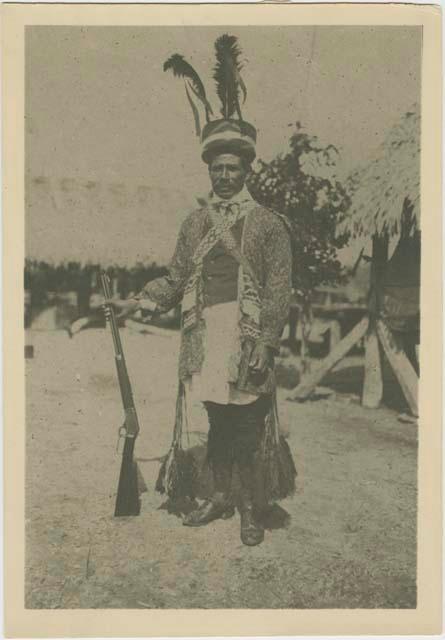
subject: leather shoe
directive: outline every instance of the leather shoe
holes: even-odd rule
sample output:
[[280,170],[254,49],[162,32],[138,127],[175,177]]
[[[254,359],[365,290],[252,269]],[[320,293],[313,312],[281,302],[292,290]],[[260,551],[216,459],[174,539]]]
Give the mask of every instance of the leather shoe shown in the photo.
[[241,511],[240,515],[241,517],[241,541],[248,546],[254,546],[260,544],[264,539],[264,527],[260,524],[255,516],[253,507],[249,506]]
[[216,519],[227,519],[233,516],[235,511],[233,505],[226,503],[221,503],[210,500],[205,502],[197,509],[188,514],[183,520],[183,525],[188,526],[196,527],[205,525]]

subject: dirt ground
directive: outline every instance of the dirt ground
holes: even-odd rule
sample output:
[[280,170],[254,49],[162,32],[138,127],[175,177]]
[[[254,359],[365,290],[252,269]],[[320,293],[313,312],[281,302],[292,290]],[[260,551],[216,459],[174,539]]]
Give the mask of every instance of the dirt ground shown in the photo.
[[239,538],[239,516],[194,530],[183,526],[180,518],[163,509],[164,498],[153,491],[162,455],[166,453],[171,437],[176,387],[177,334],[153,337],[126,330],[121,331],[141,426],[136,448],[140,467],[149,490],[142,495],[142,515],[132,518],[112,518],[120,463],[116,450],[117,430],[123,420],[109,331],[97,329],[84,331],[70,340],[65,331],[29,332],[26,340],[34,345],[35,357],[26,361],[27,407],[26,543],[26,607],[33,608],[411,608],[416,606],[416,512],[417,426],[398,422],[394,409],[364,410],[356,397],[340,393],[325,399],[299,404],[286,401],[289,392],[280,388],[279,407],[283,429],[289,432],[289,442],[299,470],[298,493],[280,504],[262,545],[252,548],[243,546]]

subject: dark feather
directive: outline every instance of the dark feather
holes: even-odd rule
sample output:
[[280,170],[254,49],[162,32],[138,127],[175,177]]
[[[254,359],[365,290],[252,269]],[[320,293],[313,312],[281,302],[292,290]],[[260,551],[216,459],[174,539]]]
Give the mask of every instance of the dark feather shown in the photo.
[[164,63],[163,67],[164,71],[172,70],[174,76],[184,78],[188,83],[193,92],[202,103],[206,110],[207,121],[209,121],[209,116],[213,114],[212,108],[207,98],[204,86],[198,74],[192,66],[186,61],[182,55],[178,54],[174,54]]
[[236,37],[225,34],[217,39],[215,43],[216,63],[213,74],[217,87],[217,94],[221,101],[222,105],[221,114],[227,119],[232,117],[236,113],[241,121],[242,117],[240,106],[240,92],[245,100],[247,93],[245,85],[241,78],[240,73],[242,67],[239,59],[241,54],[241,50],[238,45]]
[[199,112],[190,94],[189,89],[187,85],[187,82],[185,82],[185,87],[187,98],[191,107],[194,118],[195,126],[195,132],[197,136],[200,136],[201,132],[200,121],[199,116]]
[[239,86],[243,94],[243,104],[245,103],[247,96],[247,89],[245,84],[240,74],[239,70],[237,70],[237,78]]

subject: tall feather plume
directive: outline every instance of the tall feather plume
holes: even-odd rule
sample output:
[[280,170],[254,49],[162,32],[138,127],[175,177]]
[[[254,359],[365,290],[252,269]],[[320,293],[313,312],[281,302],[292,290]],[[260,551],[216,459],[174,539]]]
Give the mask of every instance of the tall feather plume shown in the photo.
[[199,114],[198,108],[193,100],[191,95],[186,81],[184,81],[185,85],[185,89],[187,98],[191,107],[194,119],[195,125],[195,132],[198,137],[201,135],[201,130]]
[[240,106],[240,94],[242,93],[244,102],[247,95],[246,87],[241,77],[240,73],[242,66],[239,60],[241,53],[236,37],[225,34],[217,39],[215,43],[216,63],[213,74],[217,87],[217,94],[221,101],[222,105],[221,113],[225,119],[230,118],[236,113],[241,121],[242,117]]
[[[198,74],[192,66],[186,61],[182,55],[178,54],[174,54],[164,63],[163,67],[164,71],[172,70],[175,77],[183,77],[186,84],[187,97],[192,105],[190,93],[187,90],[187,86],[205,107],[207,123],[208,123],[213,112],[211,106],[207,98],[204,86]],[[196,121],[195,111],[194,109],[194,115]]]

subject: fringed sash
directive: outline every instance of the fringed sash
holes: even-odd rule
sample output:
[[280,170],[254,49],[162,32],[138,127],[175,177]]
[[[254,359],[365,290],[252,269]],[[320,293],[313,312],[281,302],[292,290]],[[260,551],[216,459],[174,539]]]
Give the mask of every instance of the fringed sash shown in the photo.
[[[207,476],[205,467],[199,465],[190,446],[183,441],[187,439],[188,428],[186,400],[183,383],[179,382],[173,439],[169,452],[165,457],[160,469],[155,489],[162,494],[167,494],[171,500],[180,500],[186,498],[194,499],[203,480]],[[276,396],[275,391],[271,397],[270,407],[265,419],[264,429],[257,459],[262,479],[260,489],[266,504],[276,500],[280,500],[291,495],[295,492],[295,480],[297,473],[292,455],[288,444],[279,431],[279,423]]]

